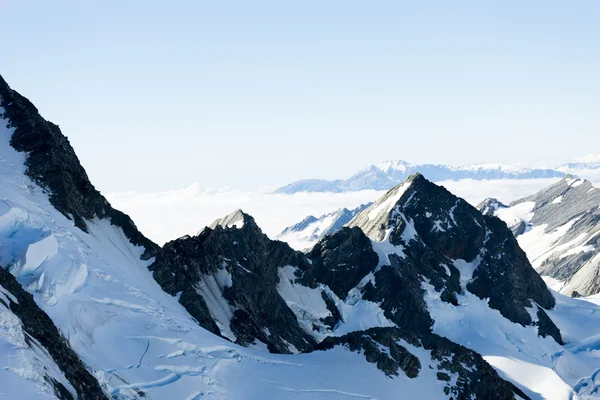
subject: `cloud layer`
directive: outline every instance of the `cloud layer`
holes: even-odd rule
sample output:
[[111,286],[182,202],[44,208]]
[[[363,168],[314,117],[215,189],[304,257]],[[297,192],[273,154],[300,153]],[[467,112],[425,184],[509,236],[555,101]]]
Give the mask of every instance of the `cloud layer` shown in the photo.
[[[239,208],[253,216],[263,231],[272,238],[284,228],[299,221],[308,215],[319,215],[342,207],[353,208],[363,203],[376,200],[384,191],[366,191],[343,193],[301,193],[289,195],[242,191],[230,188],[211,188],[203,189],[196,184],[186,188],[172,191],[143,193],[133,192],[112,193],[107,195],[110,202],[117,208],[129,214],[143,233],[161,245],[166,242],[187,234],[196,234],[216,219]],[[540,179],[538,180],[511,180],[489,181],[466,180],[458,181],[446,181],[438,183],[475,205],[487,197],[495,197],[506,203],[532,193],[553,183],[556,179]]]

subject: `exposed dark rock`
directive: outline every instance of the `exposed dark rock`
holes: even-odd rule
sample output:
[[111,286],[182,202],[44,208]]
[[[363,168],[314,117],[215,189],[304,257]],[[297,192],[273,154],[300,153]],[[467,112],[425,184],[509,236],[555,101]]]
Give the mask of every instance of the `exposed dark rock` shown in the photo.
[[[481,298],[488,298],[490,307],[498,309],[505,318],[523,325],[531,325],[533,321],[527,309],[532,301],[546,309],[554,307],[555,300],[541,278],[532,267],[506,224],[495,217],[484,216],[465,201],[455,196],[445,189],[430,182],[420,175],[414,175],[401,185],[393,189],[372,206],[357,216],[349,225],[361,227],[373,240],[383,241],[388,230],[390,243],[401,247],[405,256],[389,256],[390,262],[397,272],[392,275],[384,266],[379,273],[387,273],[387,278],[377,278],[378,285],[386,285],[395,279],[394,284],[385,295],[367,294],[368,298],[385,302],[381,305],[386,311],[407,309],[407,302],[410,298],[410,310],[423,310],[422,297],[415,293],[399,296],[403,289],[394,294],[397,288],[411,287],[413,292],[419,291],[424,276],[437,292],[442,292],[443,300],[457,305],[456,294],[462,291],[459,281],[460,275],[452,260],[462,260],[476,264],[472,279],[466,286],[467,290]],[[424,329],[427,313],[424,309],[418,319]],[[403,301],[392,307],[386,304],[395,298]],[[416,325],[414,320],[401,315],[400,320]],[[393,199],[397,202],[389,207],[387,202]],[[392,321],[399,323],[398,317]]]
[[325,325],[329,326],[330,329],[332,329],[342,320],[341,315],[333,300],[329,296],[326,292],[321,292],[321,295],[325,302],[328,310],[332,315],[322,320]]
[[562,345],[563,344],[562,337],[560,331],[547,314],[544,310],[538,307],[537,315],[538,321],[537,323],[538,327],[538,334],[543,337],[550,336],[558,343]]
[[[418,335],[396,328],[373,328],[366,331],[354,332],[341,337],[330,337],[319,344],[318,349],[323,350],[329,349],[337,345],[347,346],[352,351],[363,352],[368,362],[374,363],[389,376],[398,375],[400,369],[408,378],[416,378],[424,366],[419,359],[400,343],[405,342],[410,345],[430,351],[431,355],[429,366],[437,371],[437,376],[440,381],[448,382],[444,390],[449,395],[456,399],[469,399],[473,398],[492,399],[515,399],[515,394],[524,399],[529,399],[522,391],[512,384],[500,378],[496,371],[478,354],[445,338],[431,333]],[[455,385],[451,384],[452,376],[456,376]]]
[[37,109],[29,100],[10,88],[0,75],[0,105],[4,110],[4,118],[8,119],[11,127],[15,128],[10,144],[18,151],[27,153],[26,174],[36,183],[48,191],[51,204],[59,211],[74,221],[76,226],[87,232],[86,220],[96,217],[109,219],[113,225],[121,227],[124,233],[133,244],[143,246],[146,250],[142,258],[147,259],[155,255],[159,247],[140,233],[131,219],[125,214],[112,208],[110,204],[93,186],[68,140],[61,132],[58,126],[42,118]]
[[309,255],[312,262],[302,280],[308,286],[312,286],[313,282],[325,283],[339,298],[345,299],[349,290],[357,286],[364,276],[375,269],[378,263],[378,258],[372,247],[371,242],[359,228],[343,228],[338,233],[326,237],[315,245]]
[[530,315],[525,308],[529,306],[531,300],[546,309],[554,307],[556,301],[541,278],[531,266],[525,254],[518,245],[517,241],[503,222],[494,217],[486,217],[486,226],[491,232],[486,243],[486,249],[478,266],[475,270],[472,281],[467,286],[468,290],[481,298],[489,298],[490,307],[498,309],[505,318],[524,325],[530,325],[532,321]]
[[[14,302],[8,297],[9,304],[4,304],[21,320],[22,328],[26,334],[25,339],[34,339],[45,348],[76,391],[79,400],[93,400],[108,399],[102,390],[98,382],[89,371],[58,330],[46,313],[37,306],[31,294],[25,291],[12,275],[0,266],[0,286],[9,291],[18,302]],[[56,395],[61,399],[74,399],[63,385],[47,377],[48,381],[52,384],[56,391]]]
[[[205,300],[201,295],[196,292],[193,287],[189,285],[185,285],[181,291],[179,301],[186,309],[196,320],[200,326],[217,335],[221,335],[221,332],[215,322],[211,315]],[[174,293],[163,287],[166,292],[174,295]],[[168,280],[162,280],[160,281],[168,282]],[[160,279],[155,276],[157,281]]]
[[237,223],[241,228],[226,226],[233,218],[223,219],[225,227],[219,224],[214,225],[214,229],[206,228],[198,236],[181,238],[166,244],[149,269],[153,271],[154,277],[164,290],[173,295],[183,291],[180,301],[202,326],[216,333],[220,332],[198,288],[206,281],[215,279],[216,274],[230,274],[231,283],[223,285],[221,295],[229,304],[232,317],[230,326],[238,344],[249,345],[256,339],[265,342],[272,352],[285,353],[292,351],[288,343],[300,351],[310,351],[315,342],[299,325],[295,316],[278,293],[276,288],[279,281],[278,269],[287,265],[308,269],[308,261],[302,253],[294,251],[285,243],[271,240],[259,229],[251,216],[238,212],[244,220]]

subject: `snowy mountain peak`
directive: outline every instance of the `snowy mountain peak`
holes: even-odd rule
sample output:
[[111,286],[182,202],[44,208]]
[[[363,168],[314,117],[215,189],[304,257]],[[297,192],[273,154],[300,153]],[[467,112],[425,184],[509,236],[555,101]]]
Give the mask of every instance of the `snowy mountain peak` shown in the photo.
[[[524,253],[520,250],[516,241],[506,226],[495,218],[484,216],[462,199],[455,196],[445,189],[417,174],[412,176],[404,183],[391,190],[371,206],[360,213],[349,223],[347,227],[359,227],[373,241],[373,245],[380,255],[380,259],[391,259],[390,253],[405,259],[410,253],[423,254],[424,249],[430,249],[444,259],[463,260],[476,266],[473,271],[460,270],[461,281],[468,282],[467,289],[478,296],[490,298],[490,306],[499,310],[507,318],[526,325],[531,324],[531,319],[524,307],[529,307],[530,295],[544,308],[553,307],[554,300],[541,279],[531,267]],[[501,285],[506,288],[512,286],[508,282],[513,279],[522,280],[530,287],[524,292],[512,289],[502,295],[494,290],[494,285]],[[553,334],[559,342],[561,337]]]
[[244,224],[248,222],[252,217],[244,213],[241,209],[237,209],[237,210],[225,216],[214,221],[208,226],[212,229],[217,228],[215,227],[220,226],[223,228],[234,228],[239,229],[243,228]]
[[373,204],[355,216],[348,224],[349,227],[357,226],[363,230],[367,236],[376,241],[380,241],[384,240],[387,231],[390,227],[392,215],[391,214],[415,180],[425,179],[421,174],[415,174],[402,183],[396,186],[390,190]]

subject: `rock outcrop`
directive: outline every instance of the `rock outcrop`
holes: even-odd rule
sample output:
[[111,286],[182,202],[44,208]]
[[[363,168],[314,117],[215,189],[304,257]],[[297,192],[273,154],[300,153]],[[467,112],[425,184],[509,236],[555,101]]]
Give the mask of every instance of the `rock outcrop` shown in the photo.
[[308,261],[302,254],[295,251],[284,243],[270,240],[259,228],[252,217],[239,210],[212,224],[195,237],[184,237],[166,244],[150,268],[155,278],[165,291],[172,294],[181,293],[180,301],[203,327],[242,345],[250,345],[257,340],[267,345],[271,352],[288,353],[311,350],[315,343],[314,339],[301,329],[295,316],[278,293],[276,287],[279,279],[278,268],[288,265],[306,265]]

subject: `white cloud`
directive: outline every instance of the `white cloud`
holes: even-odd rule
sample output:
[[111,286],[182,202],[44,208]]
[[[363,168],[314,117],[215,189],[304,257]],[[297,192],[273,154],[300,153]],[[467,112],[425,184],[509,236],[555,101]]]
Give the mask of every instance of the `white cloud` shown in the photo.
[[[153,240],[161,244],[187,234],[195,234],[215,220],[239,208],[253,216],[263,231],[272,238],[284,228],[299,221],[308,215],[319,215],[343,207],[353,208],[363,203],[376,200],[386,191],[366,191],[342,193],[300,193],[289,195],[242,191],[230,188],[209,188],[203,189],[195,184],[186,188],[172,191],[143,193],[129,192],[110,193],[107,197],[113,206],[129,214],[141,231]],[[556,179],[539,179],[537,180],[511,180],[489,181],[466,180],[458,181],[446,181],[438,183],[475,205],[487,197],[495,197],[505,203],[530,194],[556,181]]]
[[343,207],[356,207],[360,204],[375,200],[385,192],[379,191],[367,191],[343,193],[301,193],[289,195],[242,191],[230,188],[213,188],[201,189],[195,184],[187,188],[164,192],[141,193],[129,192],[111,193],[106,196],[113,206],[129,214],[141,231],[155,241],[160,244],[186,234],[195,234],[215,220],[239,208],[254,217],[257,223],[266,234],[273,237],[285,227],[295,223],[310,214],[319,215]]
[[600,163],[600,154],[589,154],[586,156],[574,159],[578,162],[585,163]]

